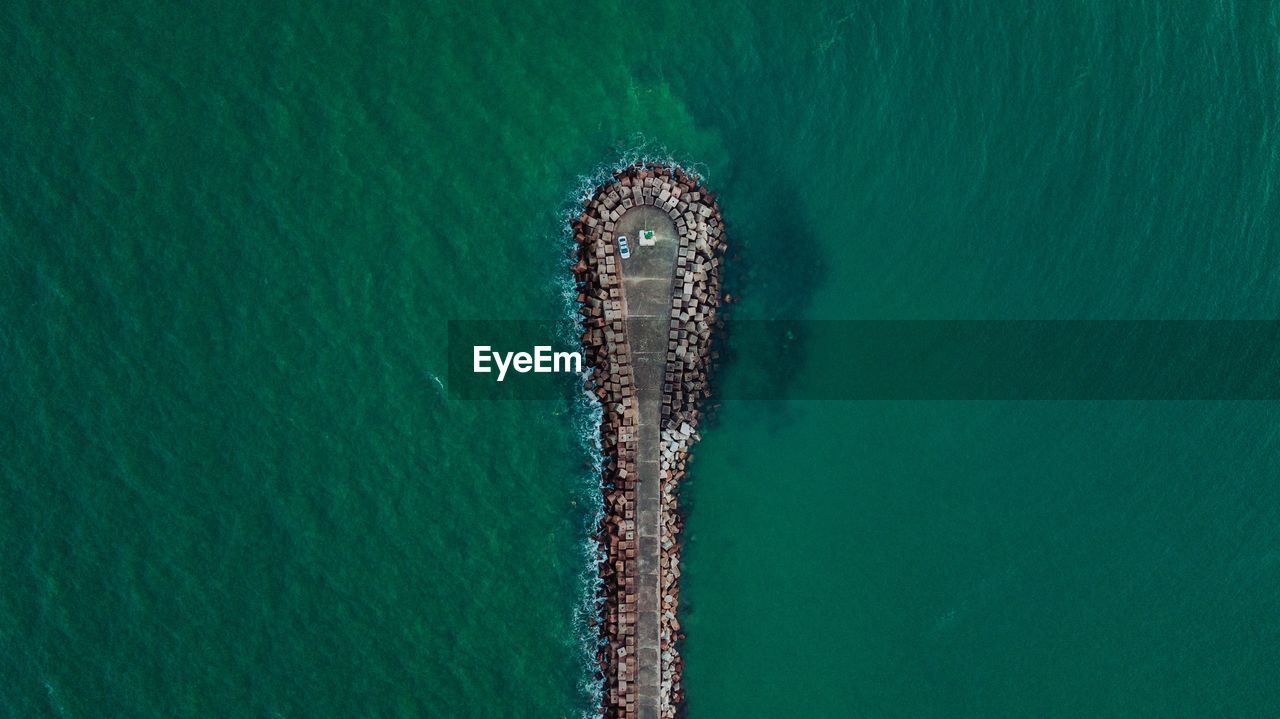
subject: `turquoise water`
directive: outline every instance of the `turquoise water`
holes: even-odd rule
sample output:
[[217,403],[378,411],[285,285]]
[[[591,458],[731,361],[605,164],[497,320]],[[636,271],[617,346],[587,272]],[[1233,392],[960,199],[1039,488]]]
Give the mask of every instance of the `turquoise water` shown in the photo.
[[[594,456],[578,399],[527,403],[451,402],[443,388],[446,320],[562,317],[567,313],[564,214],[597,171],[633,155],[669,156],[703,170],[719,193],[736,248],[729,279],[742,318],[1275,318],[1280,308],[1278,99],[1280,7],[1273,3],[832,3],[598,4],[221,4],[217,7],[10,2],[0,13],[0,408],[0,716],[579,716],[593,704],[585,625]],[[692,716],[1272,716],[1280,713],[1278,412],[1270,402],[900,402],[728,403],[698,449],[688,490],[686,682]]]

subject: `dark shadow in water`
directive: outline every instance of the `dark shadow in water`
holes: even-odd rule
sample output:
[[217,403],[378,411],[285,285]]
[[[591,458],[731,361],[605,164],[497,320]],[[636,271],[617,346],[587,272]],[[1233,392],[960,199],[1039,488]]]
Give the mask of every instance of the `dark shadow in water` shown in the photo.
[[[829,274],[816,239],[802,211],[797,192],[782,183],[762,188],[758,172],[747,172],[732,179],[721,198],[729,245],[724,265],[723,292],[734,301],[722,305],[722,319],[766,319],[784,322],[797,320],[789,331],[778,332],[776,321],[772,332],[751,332],[754,323],[738,323],[739,332],[722,328],[714,335],[713,350],[719,353],[718,366],[713,374],[713,393],[728,389],[731,396],[788,396],[797,361],[811,350],[809,332],[801,319],[807,317],[814,293],[827,279]],[[715,394],[708,403],[708,425],[715,427]],[[772,422],[786,423],[778,412],[768,412]],[[767,394],[758,390],[765,386],[772,389]]]

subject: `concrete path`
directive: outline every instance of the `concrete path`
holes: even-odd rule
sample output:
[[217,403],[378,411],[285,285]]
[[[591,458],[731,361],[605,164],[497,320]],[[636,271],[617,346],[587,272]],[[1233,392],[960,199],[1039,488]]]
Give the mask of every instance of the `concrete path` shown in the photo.
[[[666,213],[653,207],[641,205],[629,209],[619,218],[615,233],[627,236],[632,255],[622,262],[623,305],[628,343],[631,349],[638,407],[637,464],[637,522],[639,587],[637,593],[637,678],[638,712],[640,719],[658,719],[660,695],[660,587],[659,572],[661,531],[659,474],[660,460],[662,384],[665,370],[673,284],[679,240],[675,225]],[[640,247],[639,229],[655,230],[656,246]]]

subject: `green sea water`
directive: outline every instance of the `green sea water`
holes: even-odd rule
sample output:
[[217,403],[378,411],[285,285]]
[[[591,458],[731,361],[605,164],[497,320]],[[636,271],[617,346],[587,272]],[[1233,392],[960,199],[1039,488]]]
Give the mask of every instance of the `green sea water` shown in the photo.
[[[565,215],[599,172],[636,156],[669,157],[701,170],[719,193],[733,245],[727,280],[739,319],[1274,319],[1279,314],[1280,4],[1267,2],[883,3],[224,3],[204,5],[16,1],[0,7],[0,704],[10,717],[576,717],[591,712],[589,529],[597,512],[589,408],[567,387],[562,400],[499,403],[452,401],[444,385],[447,320],[558,318],[570,313]],[[1270,402],[727,401],[696,450],[689,484],[684,589],[689,714],[696,717],[1264,717],[1280,715],[1280,409]],[[795,372],[826,371],[821,347],[798,346]]]

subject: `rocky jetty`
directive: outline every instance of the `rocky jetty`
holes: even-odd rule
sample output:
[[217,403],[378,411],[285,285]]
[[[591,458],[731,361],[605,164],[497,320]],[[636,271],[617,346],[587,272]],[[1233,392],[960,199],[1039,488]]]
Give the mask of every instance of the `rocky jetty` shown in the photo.
[[[683,639],[679,619],[680,536],[683,520],[678,510],[679,485],[685,475],[690,446],[698,439],[700,402],[709,396],[710,342],[720,301],[720,264],[726,247],[722,219],[714,195],[694,176],[677,167],[647,163],[622,168],[587,200],[583,212],[571,223],[579,260],[572,268],[579,285],[578,301],[583,319],[582,341],[591,370],[587,386],[602,402],[601,441],[605,459],[602,479],[604,514],[596,535],[601,552],[601,646],[597,659],[604,686],[601,715],[610,718],[651,716],[654,708],[641,705],[654,699],[658,717],[675,717],[683,701],[679,642]],[[661,375],[660,441],[657,447],[657,542],[642,543],[637,491],[641,482],[640,462],[654,467],[653,457],[638,457],[640,403],[634,354],[629,343],[623,261],[618,254],[615,232],[626,212],[641,205],[656,208],[672,220],[678,239],[672,275],[665,369]],[[642,595],[657,597],[657,655],[644,653],[636,632]],[[656,551],[656,593],[641,585],[653,576],[640,574],[642,551]],[[641,672],[641,662],[657,659],[658,671]],[[659,686],[645,687],[655,676]]]

